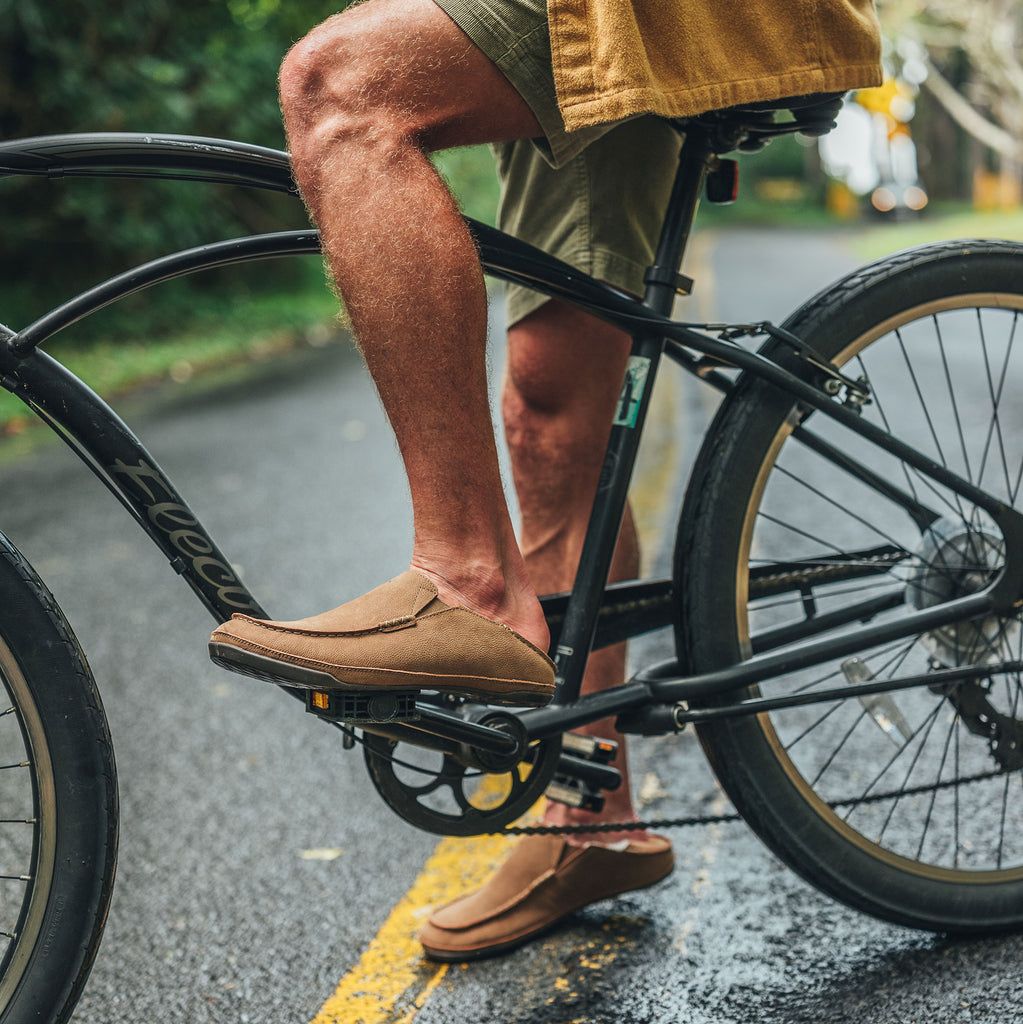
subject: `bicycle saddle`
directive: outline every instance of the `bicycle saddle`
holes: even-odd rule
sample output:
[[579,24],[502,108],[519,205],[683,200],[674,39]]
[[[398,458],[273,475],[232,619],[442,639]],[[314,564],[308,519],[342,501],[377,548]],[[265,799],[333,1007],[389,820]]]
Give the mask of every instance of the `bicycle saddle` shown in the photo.
[[[762,148],[772,137],[797,132],[812,136],[822,136],[835,127],[837,115],[843,103],[844,92],[829,92],[786,97],[713,110],[688,118],[672,119],[672,123],[684,132],[696,127],[708,132],[714,151],[723,152],[736,148],[752,152]],[[775,114],[787,110],[791,116],[790,120],[776,121]]]

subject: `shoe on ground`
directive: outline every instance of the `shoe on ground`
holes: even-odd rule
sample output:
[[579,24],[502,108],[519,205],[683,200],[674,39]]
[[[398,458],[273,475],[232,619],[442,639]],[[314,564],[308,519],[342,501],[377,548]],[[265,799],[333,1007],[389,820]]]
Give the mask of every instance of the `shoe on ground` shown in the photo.
[[528,836],[517,844],[508,858],[480,889],[435,910],[418,936],[428,958],[445,962],[464,962],[508,952],[538,937],[577,910],[597,901],[653,885],[671,873],[675,862],[670,841],[660,836],[631,840],[627,844],[571,846],[562,836]]

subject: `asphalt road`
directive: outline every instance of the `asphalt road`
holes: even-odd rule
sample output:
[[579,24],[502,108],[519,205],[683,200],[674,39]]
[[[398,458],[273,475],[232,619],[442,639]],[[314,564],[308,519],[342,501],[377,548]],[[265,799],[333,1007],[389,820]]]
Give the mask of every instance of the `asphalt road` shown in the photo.
[[[589,1022],[996,1022],[1019,1017],[1021,938],[953,942],[884,925],[839,906],[800,882],[740,823],[676,832],[678,871],[655,889],[589,909],[550,937],[505,959],[433,973],[395,943],[367,974],[374,938],[404,906],[422,864],[436,862],[437,840],[402,824],[375,797],[358,752],[342,752],[337,736],[272,688],[219,671],[206,660],[209,618],[150,543],[71,455],[54,445],[39,445],[31,456],[0,463],[4,529],[46,580],[74,626],[99,680],[118,755],[122,818],[120,866],[113,906],[99,958],[75,1020],[83,1023],[309,1022],[352,971],[390,985],[408,971],[414,984],[388,1005],[370,999],[364,1020],[445,1024],[482,1021]],[[405,568],[412,540],[407,490],[393,440],[356,352],[333,346],[122,403],[121,407],[273,616],[298,617],[350,598]],[[854,255],[830,235],[720,233],[696,261],[698,308],[707,317],[778,317],[856,262]],[[673,523],[700,432],[714,399],[667,366],[659,382],[659,415],[637,484],[648,572],[666,573]],[[669,816],[728,810],[690,735],[638,742],[635,756],[650,815]],[[634,664],[671,654],[669,637],[659,634],[633,643]],[[317,1019],[355,1022],[361,1013],[338,1006]]]

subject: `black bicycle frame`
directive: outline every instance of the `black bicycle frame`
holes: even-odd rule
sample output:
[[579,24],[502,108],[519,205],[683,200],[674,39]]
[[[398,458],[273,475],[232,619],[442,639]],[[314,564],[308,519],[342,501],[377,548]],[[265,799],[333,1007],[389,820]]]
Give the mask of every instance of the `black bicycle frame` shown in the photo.
[[[521,715],[532,737],[548,736],[609,715],[654,705],[668,708],[691,697],[724,693],[877,645],[979,615],[1012,613],[1020,604],[1018,580],[1023,579],[1023,516],[943,466],[869,422],[827,390],[841,375],[807,355],[790,335],[798,372],[735,343],[718,326],[687,323],[669,319],[676,292],[683,282],[678,273],[713,149],[707,134],[689,128],[645,294],[640,301],[494,228],[467,219],[488,274],[572,303],[627,331],[633,339],[630,359],[632,390],[623,394],[608,445],[573,591],[541,598],[551,629],[559,682],[554,705]],[[777,638],[748,660],[714,673],[685,678],[674,660],[648,668],[620,687],[580,698],[580,686],[589,651],[672,623],[674,605],[670,579],[607,585],[607,577],[661,353],[724,391],[733,387],[730,378],[707,366],[700,356],[770,382],[797,400],[803,412],[827,416],[990,514],[1005,538],[1006,564],[987,589],[884,623],[804,642],[796,635]],[[210,244],[165,256],[114,277],[73,298],[17,332],[0,325],[0,385],[19,397],[67,442],[153,540],[219,623],[238,610],[267,617],[146,447],[100,397],[39,347],[60,330],[133,292],[195,272],[272,257],[319,253],[319,235],[308,230],[277,232]],[[0,175],[144,177],[225,183],[296,194],[287,153],[223,140],[168,135],[84,134],[44,137],[0,143]],[[921,528],[933,523],[937,513],[800,425],[792,436],[897,502]],[[507,747],[508,734],[470,723],[423,701],[421,722],[405,728],[497,750]],[[879,691],[877,682],[842,688],[843,698]],[[830,619],[823,629],[854,622],[863,610]],[[730,705],[734,714],[751,713],[749,700]],[[888,690],[907,685],[897,678],[883,684]],[[927,685],[925,676],[910,685]]]

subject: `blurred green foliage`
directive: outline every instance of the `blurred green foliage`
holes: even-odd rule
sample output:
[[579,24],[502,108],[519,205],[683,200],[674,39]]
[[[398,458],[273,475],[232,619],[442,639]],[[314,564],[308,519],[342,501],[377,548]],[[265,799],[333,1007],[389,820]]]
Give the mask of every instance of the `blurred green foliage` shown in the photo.
[[[287,47],[316,23],[345,5],[337,0],[137,0],[130,4],[109,0],[0,0],[0,138],[83,131],[153,131],[228,137],[280,148],[284,146],[276,86],[276,73]],[[233,188],[169,182],[10,179],[0,182],[0,214],[3,226],[0,267],[4,282],[21,281],[20,302],[30,308],[153,255],[231,235],[306,224],[303,208],[292,199]],[[278,262],[262,272],[281,276],[283,264]]]
[[434,162],[458,201],[464,214],[488,224],[495,224],[499,190],[495,162],[489,146],[474,146],[437,153],[434,157]]

